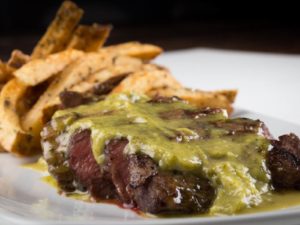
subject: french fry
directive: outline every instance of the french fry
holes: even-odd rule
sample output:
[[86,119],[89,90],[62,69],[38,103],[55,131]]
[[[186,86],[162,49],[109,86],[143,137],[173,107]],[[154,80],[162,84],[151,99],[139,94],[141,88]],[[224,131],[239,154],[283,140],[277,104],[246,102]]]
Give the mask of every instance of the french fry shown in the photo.
[[0,153],[5,152],[6,152],[6,151],[2,145],[0,143]]
[[82,50],[86,52],[91,52],[96,51],[102,47],[109,35],[111,30],[111,26],[107,25],[106,26],[97,24],[96,23],[90,26],[84,25],[79,25],[75,31],[67,47],[67,49],[75,49]]
[[0,60],[0,83],[2,83],[2,84],[9,80],[13,77],[12,74],[15,69],[11,67],[10,67],[6,64]]
[[230,103],[234,103],[237,95],[238,93],[239,92],[235,89],[233,90],[223,90],[215,91],[213,92],[219,95],[223,95]]
[[178,88],[166,87],[168,88],[153,89],[146,93],[148,95],[152,97],[157,96],[168,96],[166,97],[176,96],[181,98],[196,106],[201,107],[223,108],[226,109],[229,114],[233,112],[232,104],[234,101],[237,94],[237,90],[226,90],[211,92],[208,91],[194,90],[186,88]]
[[33,86],[38,84],[46,80],[50,77],[57,74],[61,71],[68,65],[80,57],[81,57],[85,54],[83,52],[76,50],[70,49],[58,53],[52,54],[43,59],[34,59],[29,62],[13,73],[15,77],[16,77],[24,83],[28,85]]
[[112,90],[112,93],[118,93],[128,91],[133,91],[139,94],[144,94],[153,89],[157,89],[167,87],[181,88],[182,87],[180,83],[172,76],[168,70],[149,64],[150,65],[146,65],[140,70],[135,72],[129,76],[124,79],[119,85]]
[[5,84],[1,83],[0,84],[0,94],[1,92],[1,91],[3,88]]
[[12,51],[11,56],[7,63],[7,67],[8,66],[12,68],[17,69],[21,67],[28,62],[29,62],[30,58],[30,56],[23,53],[22,51],[18,50],[13,50],[13,53]]
[[81,93],[84,93],[89,91],[93,89],[96,84],[100,84],[112,78],[122,75],[126,75],[132,73],[137,70],[139,70],[142,66],[142,61],[138,59],[130,57],[124,56],[120,56],[115,59],[113,65],[106,68],[89,76],[86,80],[74,86],[69,90],[74,91]]
[[124,55],[128,56],[135,57],[145,60],[149,60],[153,59],[160,54],[163,50],[159,47],[154,45],[148,44],[144,44],[137,42],[127,42],[129,43],[124,43],[116,45],[114,45],[102,48],[98,51],[101,52],[110,53],[116,55]]
[[[13,79],[6,83],[6,84],[3,88],[0,95],[0,108],[1,118],[0,122],[1,128],[7,128],[2,124],[8,121],[10,123],[14,130],[18,131],[23,132],[23,129],[21,128],[20,123],[19,113],[17,109],[18,102],[20,101],[25,94],[26,90],[27,90],[27,86],[18,80],[17,79]],[[4,118],[8,118],[9,119],[4,119]]]
[[[50,55],[44,59],[36,59],[32,60],[28,63],[18,70],[14,72],[14,75],[23,82],[27,84],[32,86],[42,82],[54,75],[58,72],[64,69],[66,65],[73,61],[82,55],[81,51],[69,49],[62,52]],[[131,43],[127,43],[100,49],[98,53],[108,58],[113,57],[122,56],[129,56],[144,59],[154,57],[158,55],[162,51],[159,47],[152,45],[146,44],[142,44],[135,42]]]
[[0,97],[0,114],[1,118],[0,123],[0,142],[2,147],[6,150],[19,155],[30,155],[36,153],[37,148],[30,144],[31,136],[27,134],[24,130],[21,125],[21,121],[20,114],[23,114],[18,109],[18,105],[20,101],[24,101],[23,98],[26,92],[28,87],[24,84],[16,79],[12,79],[4,86],[1,92]]
[[61,6],[58,11],[54,19],[49,26],[46,32],[37,45],[34,49],[31,55],[32,59],[42,58],[53,53],[55,53],[65,49],[66,46],[69,41],[76,26],[81,18],[83,14],[83,9],[78,8],[76,4],[70,1],[65,1]]
[[0,59],[0,82],[2,82],[6,80],[6,74],[7,76],[6,71],[6,66]]
[[67,90],[79,82],[84,80],[92,74],[112,64],[113,58],[99,53],[87,53],[85,56],[77,60],[76,60],[57,76],[56,76],[47,89],[40,97],[36,103],[28,113],[24,117],[22,124],[25,130],[30,132],[33,137],[34,142],[39,143],[39,135],[42,128],[45,122],[43,112],[44,109],[49,107],[55,105],[57,97],[63,90]]

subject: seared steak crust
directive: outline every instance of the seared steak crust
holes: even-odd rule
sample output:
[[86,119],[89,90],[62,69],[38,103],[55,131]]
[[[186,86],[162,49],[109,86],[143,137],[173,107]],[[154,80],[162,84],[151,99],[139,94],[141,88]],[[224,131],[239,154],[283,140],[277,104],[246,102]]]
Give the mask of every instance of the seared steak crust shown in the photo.
[[279,140],[274,140],[270,143],[274,146],[268,153],[267,162],[268,167],[271,173],[272,181],[275,188],[284,189],[300,189],[300,139],[294,134],[292,133],[288,135],[283,135],[279,137]]
[[207,211],[213,202],[215,195],[214,189],[210,184],[208,180],[202,177],[191,174],[186,174],[176,171],[160,171],[156,163],[149,156],[142,154],[135,154],[127,155],[123,153],[125,147],[128,142],[126,139],[114,139],[108,143],[105,151],[108,167],[112,177],[112,180],[122,201],[127,204],[138,208],[143,211],[156,214],[181,213],[202,213]]

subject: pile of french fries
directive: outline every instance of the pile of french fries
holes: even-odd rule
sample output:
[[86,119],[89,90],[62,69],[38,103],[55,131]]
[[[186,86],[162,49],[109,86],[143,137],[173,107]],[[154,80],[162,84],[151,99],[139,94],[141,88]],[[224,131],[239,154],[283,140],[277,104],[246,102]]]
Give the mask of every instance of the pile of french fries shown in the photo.
[[103,46],[111,31],[111,26],[95,24],[91,25],[78,25],[84,11],[72,2],[64,1],[46,32],[35,47],[31,55],[27,55],[18,50],[13,51],[10,58],[7,62],[0,61],[0,146],[2,151],[7,151],[20,156],[27,156],[36,154],[41,151],[40,142],[40,133],[42,128],[48,121],[61,103],[59,97],[60,93],[66,90],[82,93],[87,93],[98,85],[123,74],[123,79],[115,86],[109,94],[127,91],[131,91],[151,96],[177,96],[201,107],[219,107],[227,109],[230,114],[237,91],[231,90],[208,92],[184,88],[171,74],[167,69],[149,62],[163,52],[160,47],[148,44],[142,44],[138,42],[132,42],[104,47]]

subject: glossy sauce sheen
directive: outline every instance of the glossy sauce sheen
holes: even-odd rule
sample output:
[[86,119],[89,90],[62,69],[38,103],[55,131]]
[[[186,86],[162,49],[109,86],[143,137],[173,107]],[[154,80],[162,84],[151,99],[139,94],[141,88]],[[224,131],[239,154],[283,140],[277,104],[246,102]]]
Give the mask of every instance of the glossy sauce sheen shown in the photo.
[[[99,164],[103,163],[105,145],[108,141],[117,137],[125,137],[130,141],[125,150],[124,154],[142,153],[147,154],[156,161],[162,170],[177,170],[203,175],[209,179],[217,191],[216,199],[209,212],[210,215],[227,214],[234,214],[255,206],[264,204],[266,197],[270,191],[270,176],[265,164],[265,156],[268,150],[269,142],[262,134],[261,122],[248,119],[228,119],[225,112],[220,110],[213,113],[196,113],[192,116],[182,116],[182,112],[197,112],[197,108],[181,101],[177,101],[166,103],[153,103],[146,97],[129,94],[120,94],[110,96],[105,100],[93,104],[56,112],[50,125],[57,130],[65,131],[58,137],[65,143],[58,151],[66,151],[70,136],[79,130],[90,129],[92,138],[92,146],[94,157]],[[232,124],[240,124],[249,126],[246,131],[238,132],[232,129]],[[47,158],[47,149],[51,149],[51,144],[46,142],[43,147]]]

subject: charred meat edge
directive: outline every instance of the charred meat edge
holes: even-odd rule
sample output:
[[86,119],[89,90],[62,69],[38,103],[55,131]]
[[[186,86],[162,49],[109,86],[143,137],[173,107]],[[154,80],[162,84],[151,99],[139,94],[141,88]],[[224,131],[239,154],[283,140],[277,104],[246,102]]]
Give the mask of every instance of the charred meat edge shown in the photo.
[[295,189],[300,190],[300,140],[295,134],[291,133],[291,134],[279,136],[279,140],[272,140],[271,143],[273,147],[268,153],[267,160],[267,165],[271,173],[272,182],[274,187],[279,190],[282,189]]

